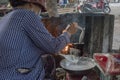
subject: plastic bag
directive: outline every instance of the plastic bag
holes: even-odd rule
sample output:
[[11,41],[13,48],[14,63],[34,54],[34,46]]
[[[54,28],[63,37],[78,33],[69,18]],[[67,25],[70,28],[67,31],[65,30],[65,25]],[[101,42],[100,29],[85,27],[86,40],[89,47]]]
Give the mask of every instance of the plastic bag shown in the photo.
[[106,53],[95,53],[93,56],[94,59],[96,63],[98,68],[99,68],[101,72],[103,72],[104,75],[120,75],[120,54],[116,53],[112,54]]

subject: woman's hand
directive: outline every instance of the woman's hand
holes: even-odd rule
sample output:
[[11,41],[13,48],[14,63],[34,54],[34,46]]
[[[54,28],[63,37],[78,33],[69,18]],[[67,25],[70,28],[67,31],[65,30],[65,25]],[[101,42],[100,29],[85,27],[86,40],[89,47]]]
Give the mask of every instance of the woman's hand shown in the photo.
[[71,35],[77,32],[77,29],[78,23],[74,22],[73,23],[68,25],[63,32],[67,32]]

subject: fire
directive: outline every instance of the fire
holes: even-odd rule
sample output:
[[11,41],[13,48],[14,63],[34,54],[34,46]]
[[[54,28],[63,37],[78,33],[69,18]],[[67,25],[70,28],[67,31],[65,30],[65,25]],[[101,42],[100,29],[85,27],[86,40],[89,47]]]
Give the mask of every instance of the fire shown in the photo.
[[64,50],[65,52],[69,51],[69,46],[67,45]]
[[68,54],[70,49],[71,46],[72,48],[72,44],[71,43],[66,46],[65,47],[62,51],[63,54]]

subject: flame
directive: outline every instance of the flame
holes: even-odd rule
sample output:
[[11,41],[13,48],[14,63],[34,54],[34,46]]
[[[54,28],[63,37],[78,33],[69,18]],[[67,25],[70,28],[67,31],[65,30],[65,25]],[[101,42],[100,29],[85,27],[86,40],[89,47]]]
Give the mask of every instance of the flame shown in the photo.
[[67,45],[64,50],[65,52],[69,51],[69,46]]
[[69,44],[66,46],[65,47],[62,51],[63,54],[68,54],[71,46],[73,45],[71,44]]

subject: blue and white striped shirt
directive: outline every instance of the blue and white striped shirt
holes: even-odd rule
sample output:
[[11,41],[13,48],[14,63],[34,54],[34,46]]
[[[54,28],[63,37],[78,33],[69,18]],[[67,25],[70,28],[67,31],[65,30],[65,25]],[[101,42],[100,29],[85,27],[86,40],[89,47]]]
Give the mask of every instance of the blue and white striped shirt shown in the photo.
[[[61,34],[60,36],[56,38],[51,35],[46,29],[38,16],[33,12],[29,10],[23,9],[16,9],[14,10],[3,17],[0,21],[0,80],[36,80],[37,77],[38,79],[39,80],[43,80],[44,74],[44,70],[42,66],[43,66],[41,59],[41,55],[47,53],[55,53],[59,51],[63,48],[64,48],[66,44],[70,42],[69,35],[66,33]],[[19,68],[29,68],[33,70],[30,73],[26,74],[21,74],[16,70]],[[39,75],[39,79],[38,77]]]

